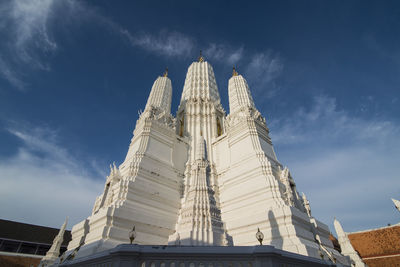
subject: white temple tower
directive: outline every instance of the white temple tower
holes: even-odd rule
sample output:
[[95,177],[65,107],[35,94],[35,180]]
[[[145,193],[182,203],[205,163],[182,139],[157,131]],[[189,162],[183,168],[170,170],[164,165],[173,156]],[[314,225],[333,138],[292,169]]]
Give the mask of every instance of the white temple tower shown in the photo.
[[230,113],[227,117],[221,104],[217,85],[212,66],[200,55],[198,61],[192,63],[188,69],[179,107],[175,118],[170,114],[172,90],[171,81],[166,75],[157,78],[153,85],[145,109],[137,121],[127,156],[121,165],[112,167],[105,184],[104,192],[96,199],[92,215],[72,228],[72,240],[68,247],[69,253],[75,253],[78,257],[87,255],[128,242],[128,232],[135,226],[137,234],[135,241],[140,244],[218,245],[258,245],[255,235],[258,227],[265,234],[264,244],[269,244],[281,249],[318,258],[324,257],[340,261],[347,262],[334,248],[329,238],[329,227],[312,217],[309,203],[299,196],[295,183],[288,169],[280,164],[276,157],[265,119],[256,108],[246,79],[234,70],[228,84]]
[[170,112],[172,89],[171,82],[165,73],[162,77],[158,77],[154,83],[145,109],[137,121],[131,142],[125,160],[118,168],[112,167],[105,184],[104,192],[96,199],[92,215],[72,228],[72,240],[68,246],[68,251],[74,251],[79,256],[89,255],[95,252],[114,247],[118,244],[127,242],[128,234],[132,227],[136,226],[137,236],[136,241],[141,244],[166,244],[169,237],[174,231],[180,205],[181,190],[187,155],[187,141],[181,138],[177,138],[175,131],[175,121]]

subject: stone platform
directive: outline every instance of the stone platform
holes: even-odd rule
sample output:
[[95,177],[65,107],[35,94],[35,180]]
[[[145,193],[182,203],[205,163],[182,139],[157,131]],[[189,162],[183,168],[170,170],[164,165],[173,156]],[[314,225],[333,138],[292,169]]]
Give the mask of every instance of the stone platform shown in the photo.
[[58,266],[82,266],[143,267],[276,267],[286,267],[303,266],[311,267],[344,266],[332,262],[328,260],[318,259],[277,249],[272,246],[214,246],[160,246],[122,244],[112,249],[108,250],[85,257],[65,261]]

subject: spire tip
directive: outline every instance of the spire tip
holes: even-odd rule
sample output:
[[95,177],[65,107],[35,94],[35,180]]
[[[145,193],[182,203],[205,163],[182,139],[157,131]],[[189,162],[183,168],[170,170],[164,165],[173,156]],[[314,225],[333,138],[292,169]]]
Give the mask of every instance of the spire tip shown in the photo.
[[202,50],[200,50],[200,53],[198,58],[198,62],[204,62],[204,57],[202,55]]
[[234,65],[233,68],[232,76],[238,76],[238,71],[237,73],[236,69]]

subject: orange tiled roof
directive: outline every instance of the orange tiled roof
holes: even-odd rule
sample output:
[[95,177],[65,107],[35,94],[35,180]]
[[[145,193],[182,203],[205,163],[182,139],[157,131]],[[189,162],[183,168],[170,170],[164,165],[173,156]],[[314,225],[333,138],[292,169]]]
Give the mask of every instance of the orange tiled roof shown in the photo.
[[400,256],[395,256],[393,257],[374,258],[366,259],[364,259],[364,261],[368,266],[369,267],[400,267]]
[[348,233],[349,239],[353,247],[360,255],[363,261],[370,267],[400,267],[400,225],[386,227],[359,232],[352,233]]
[[374,257],[379,256],[400,254],[400,224],[395,226],[391,226],[359,232],[351,233],[348,234],[351,243],[355,250],[359,253],[362,258]]

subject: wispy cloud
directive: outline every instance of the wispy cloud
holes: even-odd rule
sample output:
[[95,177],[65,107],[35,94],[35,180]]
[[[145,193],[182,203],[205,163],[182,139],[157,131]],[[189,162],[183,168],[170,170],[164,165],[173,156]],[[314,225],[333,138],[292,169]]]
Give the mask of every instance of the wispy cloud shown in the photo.
[[279,88],[275,82],[275,81],[282,71],[284,66],[282,60],[279,55],[269,50],[261,53],[257,53],[251,56],[251,59],[245,70],[245,74],[255,95],[262,98],[270,98],[274,96]]
[[148,33],[135,35],[131,33],[126,29],[120,28],[121,34],[126,37],[133,46],[142,48],[142,49],[169,57],[174,56],[180,56],[187,57],[192,54],[194,45],[194,41],[189,37],[181,33],[177,32],[161,31],[159,34],[155,35]]
[[[30,1],[5,1],[0,4],[0,33],[2,36],[2,41],[0,41],[0,75],[12,85],[16,88],[21,90],[25,88],[27,84],[19,73],[29,70],[40,70],[49,71],[51,67],[47,64],[46,57],[53,53],[57,50],[57,45],[52,37],[49,20],[53,16],[57,6],[61,5],[58,1],[50,0],[32,0]],[[71,2],[65,1],[64,5]]]
[[23,89],[25,86],[26,85],[22,80],[19,74],[16,73],[11,66],[4,61],[0,54],[0,76],[2,76],[13,86],[18,89]]
[[47,128],[32,128],[27,132],[25,127],[7,129],[8,132],[20,140],[22,144],[15,155],[0,162],[0,179],[2,183],[0,190],[0,203],[12,203],[12,205],[0,205],[0,213],[3,218],[54,227],[59,227],[66,215],[70,216],[70,227],[89,215],[95,198],[102,191],[103,179],[97,179],[101,174],[92,173],[84,162],[71,155],[67,149],[59,145],[57,132]]
[[48,27],[48,20],[54,3],[53,0],[32,0],[30,1],[13,1],[10,3],[11,7],[11,11],[9,17],[12,21],[16,35],[15,36],[17,49],[22,59],[27,62],[33,61],[33,59],[30,51],[28,51],[31,46],[41,49],[44,51],[51,51],[57,49],[57,44],[52,39]]
[[234,48],[228,45],[224,44],[210,43],[206,50],[204,52],[205,55],[213,60],[223,63],[227,64],[230,66],[236,65],[242,58],[244,52],[244,48],[242,46],[240,47]]
[[[313,141],[317,138],[331,143],[339,142],[342,144],[349,142],[356,144],[372,139],[376,142],[386,142],[387,138],[394,134],[399,134],[400,130],[396,124],[388,120],[378,119],[367,120],[351,116],[343,110],[338,110],[335,98],[324,96],[314,96],[313,103],[308,109],[301,107],[291,116],[286,118],[281,118],[271,122],[271,127],[275,128],[275,135],[274,142],[281,144],[297,144],[310,141],[310,136],[314,136]],[[341,136],[346,136],[346,140],[341,140]]]
[[[50,71],[49,56],[54,55],[58,49],[59,45],[54,37],[54,30],[61,24],[66,23],[57,18],[62,17],[74,23],[81,24],[88,21],[106,27],[127,41],[134,47],[159,55],[167,57],[177,57],[186,58],[191,57],[196,53],[194,49],[197,42],[195,38],[189,35],[172,30],[163,30],[157,33],[144,32],[140,33],[133,32],[106,16],[86,3],[73,0],[62,1],[48,0],[14,1],[9,0],[0,4],[0,33],[4,37],[0,43],[0,76],[7,81],[14,87],[22,90],[30,85],[26,78],[32,70]],[[246,74],[250,75],[249,80],[257,80],[254,86],[255,93],[268,85],[269,89],[266,95],[271,97],[275,89],[274,80],[279,74],[283,66],[279,57],[269,52],[255,54],[247,53],[251,60],[246,69]],[[242,61],[246,50],[241,46],[236,46],[220,43],[210,42],[204,52],[205,56],[217,63],[232,66]]]
[[133,33],[88,5],[74,0],[61,1],[49,0],[33,0],[29,1],[6,1],[0,4],[0,33],[3,37],[0,43],[0,77],[6,80],[14,87],[21,90],[25,89],[29,85],[19,73],[26,73],[33,70],[50,71],[52,67],[48,63],[48,57],[56,52],[59,46],[53,36],[53,32],[56,26],[66,22],[58,19],[60,17],[78,24],[87,21],[103,26],[107,26],[112,31],[118,34],[122,39],[126,39],[133,47],[142,49],[158,55],[170,57],[174,56],[187,57],[193,54],[194,41],[191,37],[175,31],[169,31],[165,30],[156,34],[144,33]]
[[[74,0],[61,1],[49,0],[33,0],[29,1],[6,1],[0,4],[0,33],[4,37],[0,43],[0,76],[6,80],[14,87],[22,90],[30,85],[25,79],[27,75],[21,75],[21,73],[28,74],[33,70],[50,71],[49,57],[55,54],[60,46],[54,38],[54,31],[68,21],[77,24],[85,24],[105,26],[113,33],[118,35],[122,40],[127,40],[132,47],[144,50],[159,56],[183,58],[193,57],[197,53],[194,49],[197,43],[196,38],[184,33],[166,29],[157,33],[143,32],[133,32],[103,14],[88,4]],[[254,54],[247,53],[251,60],[246,69],[248,74],[254,76],[257,81],[256,88],[271,85],[282,69],[280,58],[270,52]],[[205,56],[216,63],[232,66],[242,61],[246,52],[243,46],[234,46],[222,43],[210,42],[204,51]],[[65,20],[59,20],[60,16]],[[268,94],[272,93],[271,89]]]
[[347,112],[338,108],[334,98],[326,96],[319,96],[314,98],[314,104],[309,108],[300,108],[292,115],[272,121],[269,125],[271,132],[271,136],[280,160],[284,165],[288,165],[297,183],[298,188],[306,193],[310,199],[315,217],[331,225],[334,215],[345,225],[347,231],[356,231],[398,222],[397,215],[390,202],[390,198],[398,195],[400,186],[398,175],[400,168],[398,162],[400,147],[400,125],[394,122],[377,118],[364,119],[352,116]]

